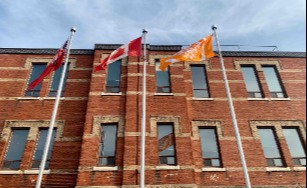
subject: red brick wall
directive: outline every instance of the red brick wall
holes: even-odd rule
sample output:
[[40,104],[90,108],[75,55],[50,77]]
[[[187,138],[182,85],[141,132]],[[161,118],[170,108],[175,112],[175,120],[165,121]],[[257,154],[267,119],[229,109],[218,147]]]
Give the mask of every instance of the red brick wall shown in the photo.
[[[50,167],[52,169],[50,175],[44,175],[42,186],[53,186],[74,187],[76,183],[77,173],[77,169],[79,164],[80,152],[88,96],[89,84],[91,77],[91,71],[93,59],[92,55],[73,55],[69,57],[76,60],[74,68],[71,66],[68,76],[66,86],[65,99],[60,102],[57,119],[64,121],[64,126],[62,136],[55,141],[51,158]],[[39,98],[31,100],[22,99],[30,72],[30,68],[25,67],[27,58],[53,58],[53,55],[33,54],[0,54],[0,129],[2,133],[6,121],[39,121],[41,120],[50,121],[55,99],[44,99],[43,97],[47,96],[50,76],[46,77],[43,83],[42,89]],[[37,174],[25,174],[25,170],[31,170],[31,163],[36,145],[36,141],[32,140],[28,140],[25,149],[19,174],[14,175],[0,174],[0,187],[34,187],[37,178]],[[0,146],[1,171],[3,171],[2,164],[7,147],[7,142],[1,139]],[[83,79],[81,82],[75,79]]]
[[[50,164],[51,174],[44,176],[43,186],[55,186],[60,184],[67,187],[98,186],[117,186],[128,185],[135,186],[139,185],[140,143],[142,100],[142,73],[143,65],[141,58],[131,57],[123,61],[121,83],[121,95],[112,96],[103,94],[106,76],[105,71],[92,72],[92,68],[99,64],[102,53],[108,53],[112,51],[96,50],[94,55],[72,55],[71,58],[76,58],[76,66],[70,70],[65,94],[67,98],[61,102],[57,119],[65,121],[62,137],[55,142]],[[216,56],[208,62],[207,73],[212,100],[192,100],[193,92],[190,71],[185,69],[185,64],[181,63],[171,66],[170,70],[171,88],[173,95],[167,96],[155,95],[155,67],[152,61],[152,55],[167,55],[175,52],[148,51],[147,81],[146,162],[146,185],[168,185],[173,184],[190,187],[197,186],[222,186],[227,187],[244,186],[244,179],[231,118],[219,60]],[[306,185],[305,170],[295,168],[284,138],[280,137],[278,141],[287,166],[281,171],[268,171],[266,162],[260,141],[253,131],[252,121],[286,122],[288,121],[301,122],[305,131],[306,125],[306,58],[226,57],[224,59],[240,132],[252,186],[281,186]],[[2,132],[6,121],[15,120],[50,120],[54,100],[21,100],[16,98],[23,96],[29,72],[24,66],[27,58],[53,57],[49,55],[30,54],[0,54],[0,131]],[[279,73],[288,96],[290,100],[272,100],[262,71],[257,72],[265,95],[268,99],[256,101],[247,100],[247,93],[241,71],[235,68],[238,60],[242,61],[277,62],[280,67]],[[93,170],[97,165],[99,141],[95,119],[100,117],[120,118],[124,119],[123,135],[119,136],[117,140],[116,161],[117,170]],[[179,170],[156,170],[159,165],[158,148],[158,141],[151,120],[156,117],[178,117],[179,125],[176,135],[176,154]],[[203,166],[200,143],[192,127],[194,121],[215,121],[220,123],[221,132],[218,136],[221,158],[224,170],[218,171],[202,171]],[[16,175],[0,175],[0,185],[8,187],[19,187],[34,186],[37,175],[20,174]],[[28,170],[35,146],[35,142],[31,140],[27,142],[25,153],[21,170]],[[7,147],[7,141],[0,141],[0,159],[2,163]],[[48,91],[48,77],[43,84],[41,96],[45,96]],[[304,147],[307,140],[304,136]]]

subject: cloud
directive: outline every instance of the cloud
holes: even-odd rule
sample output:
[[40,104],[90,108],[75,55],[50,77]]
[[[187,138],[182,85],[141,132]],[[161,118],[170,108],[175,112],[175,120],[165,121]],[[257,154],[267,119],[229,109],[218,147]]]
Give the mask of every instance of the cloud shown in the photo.
[[239,0],[158,0],[84,0],[80,1],[72,0],[55,0],[47,2],[36,0],[18,1],[0,0],[0,47],[37,47],[58,48],[67,37],[71,26],[77,27],[73,48],[93,48],[95,43],[117,43],[121,44],[127,42],[133,38],[140,36],[143,28],[149,29],[148,42],[152,44],[190,44],[211,33],[211,25],[217,24],[221,42],[225,44],[237,44],[258,45],[263,44],[278,45],[285,50],[297,49],[301,51],[306,50],[306,1],[302,0],[291,1],[285,0],[247,0],[243,1]]

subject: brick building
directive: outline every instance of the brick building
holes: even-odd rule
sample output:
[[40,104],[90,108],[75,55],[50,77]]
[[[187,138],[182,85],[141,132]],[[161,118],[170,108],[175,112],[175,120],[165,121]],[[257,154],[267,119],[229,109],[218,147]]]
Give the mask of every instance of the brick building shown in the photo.
[[[101,59],[118,47],[118,45],[98,45],[92,50],[82,50],[72,49],[69,61],[69,69],[66,75],[64,92],[60,104],[51,147],[43,180],[42,187],[75,187],[79,188],[100,187],[139,187],[140,137],[143,59],[136,57],[128,57],[110,65],[107,71],[93,72],[93,67],[99,64]],[[182,46],[163,46],[154,45],[148,46],[146,148],[146,184],[150,187],[244,187],[244,179],[225,90],[219,58],[215,57],[209,61],[176,63],[163,73],[159,69],[159,59],[171,55],[180,50]],[[223,54],[240,131],[251,182],[254,187],[306,187],[306,53],[294,52],[225,52]],[[41,155],[54,104],[59,78],[59,70],[48,77],[33,91],[26,91],[28,83],[40,74],[46,64],[52,60],[56,49],[7,49],[1,48],[0,56],[0,187],[35,187]]]

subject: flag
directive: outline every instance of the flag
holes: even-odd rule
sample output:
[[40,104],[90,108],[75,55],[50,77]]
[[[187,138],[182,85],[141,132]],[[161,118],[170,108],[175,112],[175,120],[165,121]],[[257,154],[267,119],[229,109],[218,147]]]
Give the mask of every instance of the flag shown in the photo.
[[159,152],[161,152],[174,145],[174,142],[173,133],[171,133],[165,136],[160,139],[159,140]]
[[141,54],[141,46],[142,36],[131,41],[127,44],[123,45],[114,51],[106,58],[102,60],[101,61],[100,65],[96,66],[95,68],[95,72],[101,70],[105,70],[108,64],[110,64],[118,60],[128,56],[140,56]]
[[35,88],[35,87],[41,83],[41,81],[53,71],[56,71],[62,64],[65,57],[68,45],[68,39],[63,45],[57,52],[52,61],[53,62],[50,62],[40,76],[30,83],[27,89],[27,90],[31,90]]
[[215,53],[213,52],[212,41],[212,35],[208,36],[189,46],[189,47],[182,50],[172,56],[165,58],[160,59],[161,62],[160,68],[163,72],[170,64],[183,61],[200,61],[208,59],[215,56]]

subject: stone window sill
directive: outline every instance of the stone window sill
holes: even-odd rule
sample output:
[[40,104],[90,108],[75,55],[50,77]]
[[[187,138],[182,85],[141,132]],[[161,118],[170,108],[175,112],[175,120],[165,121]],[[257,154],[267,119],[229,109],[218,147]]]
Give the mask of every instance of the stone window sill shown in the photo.
[[118,167],[117,166],[113,167],[95,167],[97,166],[93,167],[93,171],[110,172],[108,171],[118,171]]
[[248,101],[269,101],[269,99],[267,98],[248,98]]
[[291,171],[291,168],[287,167],[268,167],[267,166],[266,171],[271,172],[287,172]]
[[269,100],[274,101],[289,101],[292,99],[288,98],[272,98]]
[[174,94],[172,93],[154,93],[154,96],[174,96]]
[[[6,175],[10,175],[23,174],[39,174],[39,170],[27,170],[21,171],[23,170],[0,170],[0,174]],[[45,170],[44,169],[43,174],[50,174],[50,170]]]
[[41,100],[41,97],[19,97],[18,100]]
[[306,167],[293,167],[293,170],[296,171],[306,171]]
[[[44,100],[56,100],[56,97],[43,97]],[[60,97],[60,100],[64,100],[66,98],[64,97]]]
[[178,165],[176,166],[156,166],[156,168],[154,169],[159,170],[179,170],[180,168],[180,166]]
[[217,168],[213,167],[211,168],[205,167],[207,168],[202,168],[202,171],[205,172],[226,172],[226,168]]
[[215,99],[211,98],[199,98],[193,97],[192,100],[197,101],[212,101]]
[[122,92],[116,93],[106,93],[104,92],[100,95],[103,96],[121,96],[122,94]]
[[[39,170],[26,170],[25,169],[24,174],[39,174]],[[43,174],[50,174],[50,169],[49,170],[45,170],[44,169]]]

